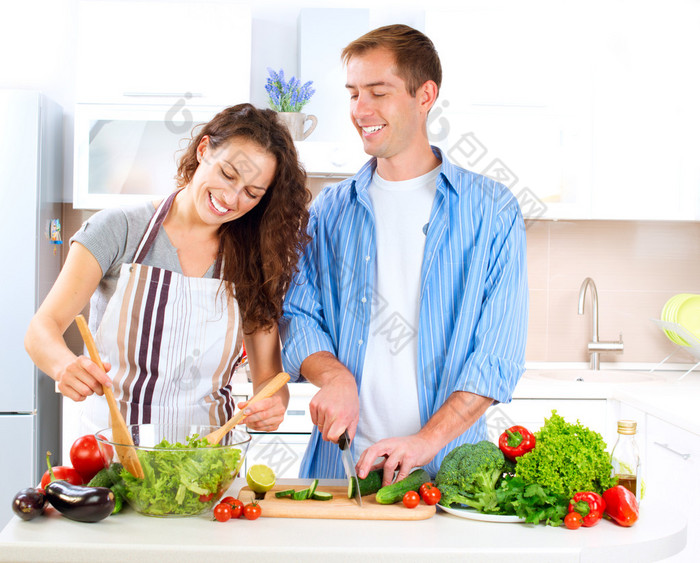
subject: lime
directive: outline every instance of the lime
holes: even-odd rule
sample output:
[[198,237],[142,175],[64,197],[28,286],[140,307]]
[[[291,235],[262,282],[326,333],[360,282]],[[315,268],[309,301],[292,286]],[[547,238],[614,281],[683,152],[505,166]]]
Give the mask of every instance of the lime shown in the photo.
[[269,467],[263,464],[257,464],[250,467],[247,473],[246,478],[247,483],[251,490],[257,493],[263,493],[269,491],[275,484],[275,475],[273,470]]

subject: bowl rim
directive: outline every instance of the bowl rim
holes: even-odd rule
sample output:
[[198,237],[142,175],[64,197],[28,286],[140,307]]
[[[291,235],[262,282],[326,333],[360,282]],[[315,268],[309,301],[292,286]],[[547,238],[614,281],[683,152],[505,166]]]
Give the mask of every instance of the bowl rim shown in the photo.
[[[112,441],[100,435],[113,430],[109,427],[99,430],[93,434],[97,441],[102,444],[114,447],[124,447],[147,451],[170,452],[200,452],[206,449],[225,449],[239,447],[249,446],[253,436],[246,430],[235,427],[228,432],[238,432],[243,434],[244,439],[231,444],[210,444],[209,446],[197,447],[181,447],[171,448],[148,446],[143,446],[132,444],[124,444]],[[207,427],[215,430],[221,427],[204,424],[194,424],[188,425],[148,423],[127,424],[126,426],[130,431],[132,427],[145,426],[161,426],[167,428],[188,428],[192,426]],[[197,433],[185,433],[186,436],[190,437]],[[197,434],[201,440],[204,436]]]

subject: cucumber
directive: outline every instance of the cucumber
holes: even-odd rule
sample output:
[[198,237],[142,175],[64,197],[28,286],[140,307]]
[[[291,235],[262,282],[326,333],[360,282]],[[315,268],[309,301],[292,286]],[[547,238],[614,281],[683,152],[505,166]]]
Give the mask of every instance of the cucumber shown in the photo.
[[[369,472],[366,478],[358,480],[360,492],[360,496],[364,496],[376,493],[382,488],[383,473],[383,469],[380,469]],[[348,498],[354,498],[356,485],[354,479],[350,479],[348,486]]]
[[113,482],[112,478],[108,472],[108,468],[103,468],[88,482],[87,486],[92,487],[106,487],[108,488],[112,486]]
[[311,497],[314,500],[323,501],[330,500],[334,497],[331,493],[322,491],[315,491]]
[[292,496],[293,500],[305,500],[309,498],[310,498],[310,490],[311,489],[308,488],[297,491],[295,491]]
[[289,489],[287,490],[279,491],[275,493],[275,497],[278,498],[292,498],[293,494],[295,493],[295,489]]
[[312,498],[315,492],[319,482],[318,479],[314,479],[310,487],[309,488],[309,493],[307,497],[308,498]]
[[430,475],[423,469],[416,469],[402,480],[382,488],[376,493],[376,501],[380,504],[393,504],[402,500],[406,492],[411,491],[418,491],[421,485],[426,482],[430,481]]

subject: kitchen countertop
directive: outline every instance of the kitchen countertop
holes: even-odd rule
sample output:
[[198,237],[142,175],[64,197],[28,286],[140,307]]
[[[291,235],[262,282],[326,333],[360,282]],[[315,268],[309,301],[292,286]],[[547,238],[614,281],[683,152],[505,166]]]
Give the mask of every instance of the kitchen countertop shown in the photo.
[[[76,523],[55,513],[28,523],[14,517],[0,534],[0,561],[27,562],[111,562],[168,561],[172,563],[202,561],[204,556],[250,557],[257,561],[327,561],[330,555],[334,561],[357,561],[359,557],[368,557],[375,561],[414,561],[439,560],[510,561],[515,557],[519,563],[534,562],[583,562],[656,561],[679,552],[686,543],[687,521],[668,505],[650,503],[642,504],[640,519],[633,528],[622,528],[608,521],[601,521],[597,526],[574,531],[540,525],[480,522],[456,517],[440,511],[431,519],[419,521],[379,521],[267,518],[252,521],[240,520],[223,523],[212,521],[211,515],[165,519],[142,516],[130,509],[96,524]],[[239,478],[228,491],[235,495],[245,483]],[[279,480],[293,487],[299,480]],[[323,484],[338,484],[329,479]]]

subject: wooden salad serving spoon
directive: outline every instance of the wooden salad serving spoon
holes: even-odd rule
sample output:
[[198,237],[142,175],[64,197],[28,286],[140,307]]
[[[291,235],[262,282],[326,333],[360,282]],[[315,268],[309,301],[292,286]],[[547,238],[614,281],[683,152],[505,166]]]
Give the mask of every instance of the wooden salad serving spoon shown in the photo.
[[[108,404],[111,417],[112,438],[119,459],[122,464],[134,477],[144,479],[144,473],[135,449],[132,437],[117,404],[111,388],[103,385],[103,392]],[[100,368],[104,368],[91,332],[83,315],[78,315],[75,320],[91,358]]]
[[[289,381],[290,377],[288,373],[281,372],[272,379],[257,393],[249,400],[247,406],[249,406],[261,400],[269,397],[279,390]],[[218,429],[205,436],[210,444],[218,444],[226,434],[245,418],[244,410],[239,410],[239,412],[230,419],[222,426]]]

